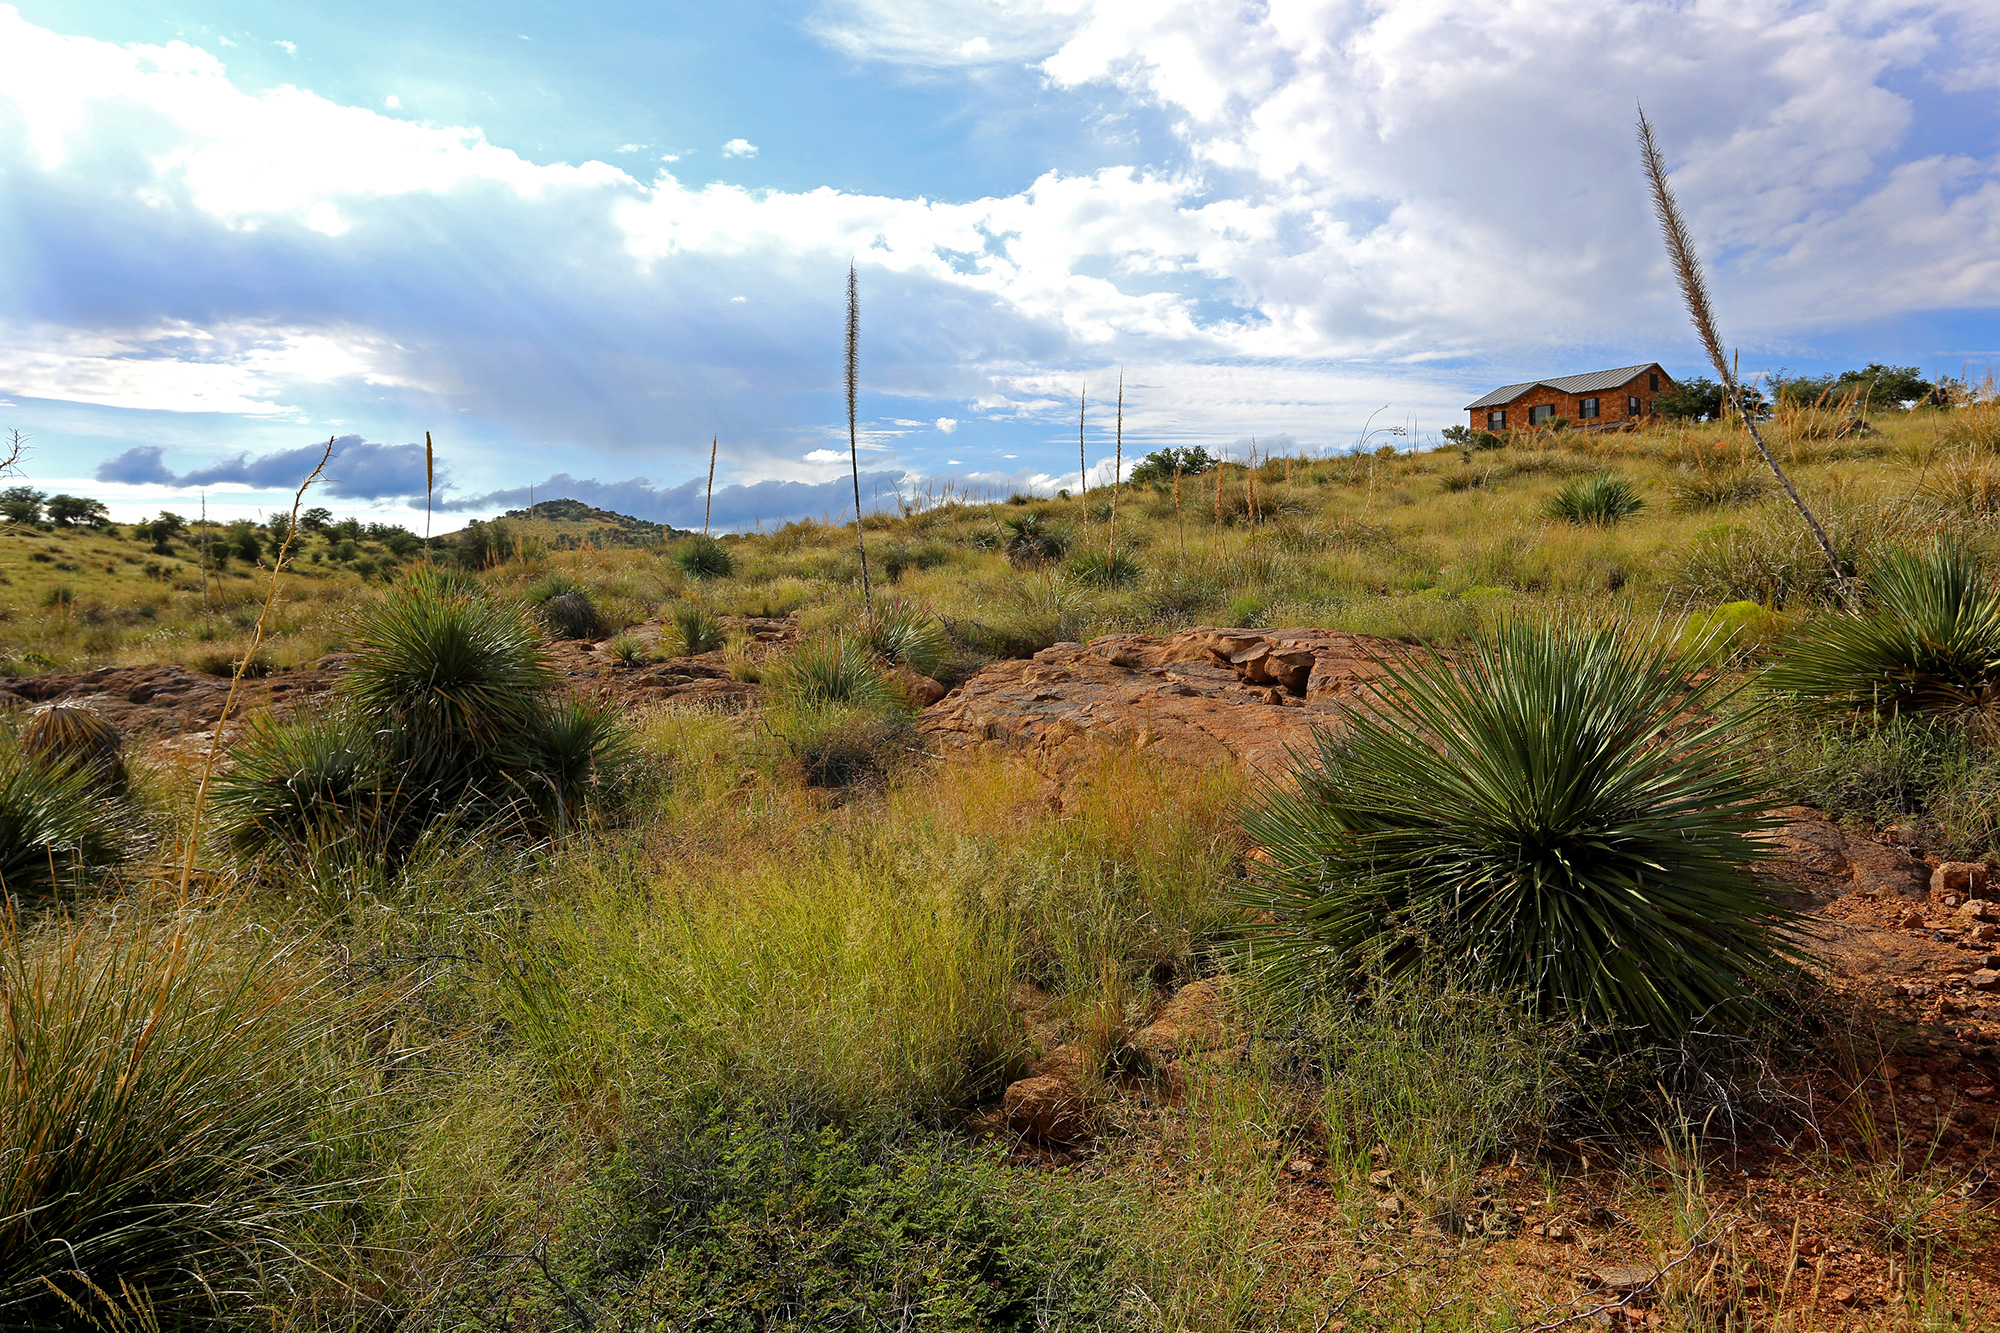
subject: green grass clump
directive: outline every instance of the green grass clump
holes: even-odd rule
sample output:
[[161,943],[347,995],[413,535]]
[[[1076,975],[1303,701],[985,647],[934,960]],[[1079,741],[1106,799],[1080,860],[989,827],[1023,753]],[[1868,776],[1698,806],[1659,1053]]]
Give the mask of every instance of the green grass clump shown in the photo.
[[1100,587],[1121,587],[1137,583],[1144,573],[1143,568],[1129,556],[1121,552],[1106,555],[1095,552],[1086,552],[1073,556],[1064,566],[1064,576],[1086,585]]
[[1067,536],[1040,510],[1032,510],[1022,514],[1005,516],[1001,521],[1002,537],[1001,549],[1008,561],[1017,567],[1036,568],[1045,563],[1061,558],[1068,546]]
[[2000,703],[2000,601],[1976,553],[1958,542],[1941,539],[1921,554],[1900,550],[1884,553],[1868,577],[1868,602],[1857,612],[1820,618],[1790,641],[1764,679],[1765,685],[1807,707],[1828,711],[1892,716],[1907,713],[1991,713]]
[[106,794],[94,769],[85,764],[39,759],[11,737],[0,737],[0,893],[11,895],[44,895],[66,882],[80,882],[120,861],[129,849],[130,833],[121,803]]
[[613,660],[622,666],[633,667],[644,665],[649,659],[649,654],[641,640],[629,634],[620,634],[612,639],[606,646]]
[[697,605],[682,604],[675,607],[662,637],[674,656],[693,656],[714,651],[724,646],[725,638],[720,624],[708,610]]
[[798,706],[853,705],[885,712],[905,710],[903,696],[871,657],[867,642],[858,635],[826,634],[803,641],[783,656],[766,676],[777,699]]
[[949,668],[952,656],[952,640],[942,623],[924,607],[902,598],[884,600],[875,610],[872,619],[865,619],[855,628],[869,651],[894,666],[900,666],[927,677],[938,678]]
[[1294,792],[1271,794],[1245,823],[1271,860],[1256,868],[1256,900],[1272,921],[1253,930],[1253,959],[1280,987],[1339,987],[1360,976],[1396,976],[1453,960],[1466,979],[1501,993],[1527,993],[1543,1011],[1648,1040],[1674,1041],[1697,1023],[1741,1027],[1760,1011],[1759,992],[1790,977],[1794,950],[1785,937],[1797,914],[1784,894],[1749,873],[1770,852],[1757,838],[1769,796],[1753,780],[1738,721],[1716,715],[1727,696],[1676,661],[1673,647],[1571,626],[1536,628],[1515,622],[1452,660],[1428,655],[1391,663],[1375,709],[1355,715],[1345,736],[1323,735]]
[[1581,526],[1612,527],[1644,508],[1644,502],[1630,482],[1616,474],[1601,473],[1567,482],[1545,505],[1544,512],[1549,520]]
[[674,549],[672,558],[677,567],[687,576],[700,579],[727,578],[735,572],[735,561],[727,546],[714,537],[695,535],[681,542]]
[[281,951],[240,955],[184,925],[160,931],[134,919],[97,916],[0,936],[0,1015],[9,1054],[0,1094],[0,1306],[10,1327],[71,1327],[75,1315],[58,1290],[86,1309],[133,1291],[160,1312],[199,1306],[262,1263],[267,1279],[288,1263],[279,1239],[292,1221],[327,1198],[330,1182],[316,1178],[336,1109],[354,1099],[337,1053],[355,1013],[309,965]]

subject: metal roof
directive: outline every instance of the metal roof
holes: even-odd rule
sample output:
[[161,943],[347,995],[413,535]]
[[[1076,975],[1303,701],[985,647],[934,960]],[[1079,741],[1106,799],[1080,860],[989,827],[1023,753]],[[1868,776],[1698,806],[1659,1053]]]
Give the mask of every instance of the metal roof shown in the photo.
[[1629,382],[1638,375],[1656,367],[1658,363],[1643,363],[1638,365],[1577,375],[1519,383],[1498,388],[1466,406],[1467,411],[1500,406],[1515,400],[1535,387],[1547,387],[1562,393],[1581,394],[1617,388]]

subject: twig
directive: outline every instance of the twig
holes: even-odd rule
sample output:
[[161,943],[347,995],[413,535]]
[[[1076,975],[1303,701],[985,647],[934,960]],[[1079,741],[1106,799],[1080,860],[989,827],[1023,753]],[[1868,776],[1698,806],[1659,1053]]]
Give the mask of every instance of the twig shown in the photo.
[[1700,262],[1668,178],[1665,164],[1648,119],[1640,108],[1638,130],[1643,166],[1650,186],[1654,209],[1680,290],[1705,351],[1720,376],[1731,405],[1742,420],[1761,455],[1812,532],[1832,571],[1835,586],[1845,598],[1850,583],[1836,552],[1821,523],[1806,504],[1769,449],[1743,399],[1740,384],[1731,369],[1720,340]]
[[266,600],[255,627],[252,645],[237,662],[226,698],[212,733],[189,823],[186,854],[178,890],[181,900],[187,897],[199,842],[200,820],[223,732],[238,695],[243,675],[264,640],[268,618],[278,596],[282,571],[297,535],[300,506],[309,487],[319,479],[333,451],[335,440],[331,436],[323,450],[321,458],[296,491],[284,540],[275,557]]

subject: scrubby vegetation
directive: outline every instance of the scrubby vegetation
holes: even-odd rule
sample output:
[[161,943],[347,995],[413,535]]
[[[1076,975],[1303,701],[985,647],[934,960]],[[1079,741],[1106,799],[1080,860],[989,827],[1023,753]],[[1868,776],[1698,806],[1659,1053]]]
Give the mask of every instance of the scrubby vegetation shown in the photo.
[[[1777,395],[1767,430],[1846,563],[1833,571],[1726,421],[1617,433],[1526,432],[1421,454],[1226,462],[1169,452],[1119,494],[1114,547],[1108,494],[920,507],[867,519],[874,605],[863,605],[853,527],[564,547],[508,518],[423,546],[308,513],[259,658],[274,672],[348,653],[334,691],[298,715],[225,730],[205,804],[201,747],[107,740],[83,715],[23,715],[0,741],[0,1002],[10,1054],[0,1099],[0,1321],[18,1327],[338,1329],[1551,1329],[1641,1309],[1662,1328],[1971,1327],[1993,1318],[1986,1152],[1942,1101],[1918,1114],[1873,1090],[1938,1038],[1826,991],[1804,907],[1757,874],[1775,807],[1797,801],[1960,857],[1995,858],[2000,752],[1991,714],[1991,405],[1890,407],[1855,394],[1869,431],[1826,429],[1822,403]],[[1066,640],[1204,624],[1319,625],[1384,635],[1403,649],[1356,725],[1301,757],[1298,788],[1106,748],[1057,796],[999,762],[939,763],[912,724],[921,689]],[[280,532],[155,523],[117,534],[73,506],[0,533],[0,644],[16,670],[243,658]],[[620,708],[595,691],[712,653],[759,693],[748,712]],[[1001,1093],[1061,1050],[1087,1102],[1081,1139],[1028,1141],[997,1129]],[[1164,1062],[1148,1024],[1202,994],[1228,1036]],[[1576,1274],[1627,1257],[1653,1269],[1636,1298]],[[1848,1256],[1891,1274],[1877,1293],[1835,1295]]]

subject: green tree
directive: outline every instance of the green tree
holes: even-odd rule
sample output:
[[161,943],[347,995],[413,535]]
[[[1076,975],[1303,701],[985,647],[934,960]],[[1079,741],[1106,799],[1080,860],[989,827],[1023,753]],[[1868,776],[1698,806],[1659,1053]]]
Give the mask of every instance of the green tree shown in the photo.
[[47,497],[44,493],[28,486],[13,486],[0,491],[0,517],[15,523],[35,524],[41,521],[43,504]]
[[1198,475],[1211,469],[1216,465],[1216,460],[1201,446],[1179,448],[1171,447],[1150,453],[1129,472],[1128,479],[1135,484],[1158,484],[1171,481],[1177,472],[1183,476]]
[[330,510],[322,507],[314,507],[307,510],[299,519],[299,526],[308,533],[317,533],[325,531],[332,524],[333,518]]
[[59,528],[64,528],[85,525],[95,528],[103,528],[109,524],[108,508],[101,500],[58,493],[48,499],[46,505],[49,521]]

